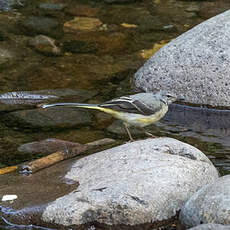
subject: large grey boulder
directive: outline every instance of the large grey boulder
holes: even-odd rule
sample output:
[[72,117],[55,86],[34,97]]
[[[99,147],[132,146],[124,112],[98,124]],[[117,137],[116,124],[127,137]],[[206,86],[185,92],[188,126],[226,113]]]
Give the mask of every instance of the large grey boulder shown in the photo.
[[74,191],[69,194],[59,198],[47,206],[42,216],[42,220],[49,223],[53,223],[66,226],[76,225],[80,225],[92,222],[97,222],[108,225],[134,225],[146,223],[154,223],[174,217],[191,195],[205,185],[211,183],[218,178],[218,172],[207,157],[200,151],[194,147],[174,139],[170,138],[153,138],[129,143],[82,158],[75,163],[65,177],[67,180],[79,181],[79,187]]
[[203,104],[215,106],[225,106],[230,107],[230,90],[229,92],[230,73],[230,10],[227,11],[204,22],[193,28],[172,41],[162,48],[147,61],[143,67],[141,67],[135,75],[135,84],[137,88],[147,91],[156,91],[160,89],[168,90],[177,94],[185,96],[186,101],[195,104]]
[[230,175],[221,177],[212,184],[204,186],[203,188],[196,193],[186,202],[185,206],[181,209],[180,219],[182,224],[187,227],[192,227],[200,224],[201,223],[213,223],[226,225],[230,225]]
[[195,227],[188,229],[191,230],[230,230],[230,226],[217,224],[203,224],[199,225]]

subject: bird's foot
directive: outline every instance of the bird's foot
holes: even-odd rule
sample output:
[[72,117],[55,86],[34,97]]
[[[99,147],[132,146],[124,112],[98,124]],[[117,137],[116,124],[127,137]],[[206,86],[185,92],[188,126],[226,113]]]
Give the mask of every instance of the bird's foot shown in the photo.
[[148,137],[149,136],[153,138],[157,138],[157,136],[155,136],[151,133],[146,131],[145,133]]

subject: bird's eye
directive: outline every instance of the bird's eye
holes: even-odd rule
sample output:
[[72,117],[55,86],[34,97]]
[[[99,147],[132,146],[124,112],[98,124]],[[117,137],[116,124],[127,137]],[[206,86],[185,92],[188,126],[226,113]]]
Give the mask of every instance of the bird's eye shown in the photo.
[[165,95],[169,98],[172,97],[170,94]]

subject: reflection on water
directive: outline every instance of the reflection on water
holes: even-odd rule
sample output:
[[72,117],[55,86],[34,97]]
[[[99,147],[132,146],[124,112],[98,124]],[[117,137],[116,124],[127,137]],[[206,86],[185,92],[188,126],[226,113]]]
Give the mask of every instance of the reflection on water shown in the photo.
[[215,165],[219,170],[221,174],[229,174],[230,167],[229,163],[230,155],[230,144],[229,140],[230,132],[230,110],[221,110],[205,108],[193,107],[181,105],[175,105],[175,104],[170,107],[169,111],[165,117],[161,127],[167,131],[169,135],[174,135],[181,140],[191,144],[195,146],[205,153]]

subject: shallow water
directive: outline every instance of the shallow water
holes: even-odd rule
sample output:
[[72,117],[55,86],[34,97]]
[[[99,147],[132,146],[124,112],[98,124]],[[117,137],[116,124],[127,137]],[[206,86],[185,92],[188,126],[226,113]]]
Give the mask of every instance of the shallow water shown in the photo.
[[[12,91],[26,90],[59,89],[65,88],[74,89],[83,89],[97,92],[91,101],[95,102],[107,100],[117,96],[132,93],[132,78],[134,73],[146,60],[143,55],[148,58],[150,50],[157,44],[163,44],[176,37],[200,22],[220,11],[216,12],[210,10],[210,3],[166,0],[158,1],[148,1],[125,4],[107,4],[96,1],[41,1],[25,1],[14,9],[0,13],[1,34],[0,48],[10,50],[10,61],[1,63],[0,70],[0,92],[4,93]],[[178,122],[176,117],[169,116],[157,125],[160,129],[160,133],[156,132],[158,136],[169,135],[195,145],[206,153],[223,174],[229,173],[228,161],[229,145],[228,141],[229,131],[229,123],[221,123],[207,121],[205,126],[200,126],[209,116],[201,116],[198,112],[193,114],[189,122]],[[108,136],[119,138],[103,130],[107,127],[84,127],[76,129],[64,129],[44,131],[27,128],[12,126],[1,120],[0,127],[0,167],[17,164],[37,156],[20,153],[16,150],[21,144],[52,137],[84,143]],[[42,31],[49,36],[56,38],[56,43],[62,50],[62,56],[47,56],[28,46],[28,41]],[[70,21],[77,16],[98,18],[103,24],[101,30],[65,32],[62,27],[63,23]],[[51,18],[60,23],[55,32],[47,32],[43,24],[40,30],[32,27],[28,27],[24,25],[35,23],[34,27],[38,27],[35,17],[46,18]],[[1,114],[20,109],[1,104]],[[221,113],[215,116],[213,111],[210,117],[215,117],[215,122],[226,116]],[[191,119],[196,120],[197,125],[190,127]],[[222,11],[229,5],[221,3]],[[95,47],[91,50],[88,45]],[[209,11],[205,12],[205,6]],[[181,111],[175,111],[180,115]],[[181,129],[189,130],[182,132]]]
[[[102,1],[60,0],[43,0],[39,1],[31,0],[16,5],[12,10],[0,12],[0,50],[7,50],[6,59],[0,59],[0,93],[15,91],[25,91],[49,89],[61,89],[66,88],[76,90],[87,90],[91,92],[95,92],[88,102],[95,103],[133,92],[132,81],[133,74],[151,55],[157,48],[208,18],[229,8],[229,4],[219,0],[210,2],[166,0],[145,1],[125,4],[107,4]],[[170,136],[194,145],[206,154],[223,175],[230,173],[230,144],[229,140],[230,128],[229,111],[210,110],[187,107],[173,106],[171,110],[163,120],[150,128],[153,134],[157,136]],[[18,152],[17,148],[24,143],[41,140],[47,138],[57,138],[76,142],[85,143],[106,137],[110,137],[125,141],[128,137],[107,131],[107,126],[111,125],[112,119],[100,115],[98,121],[94,124],[77,128],[62,128],[46,130],[38,128],[24,127],[19,124],[12,125],[2,118],[12,111],[17,111],[29,108],[24,108],[1,104],[0,109],[1,116],[0,121],[0,168],[10,165],[14,165],[34,158],[38,158],[43,155],[34,155]],[[56,44],[61,50],[61,55],[54,56],[45,54],[28,45],[31,38],[43,32],[56,40]],[[75,17],[87,17],[99,19],[102,24],[99,29],[76,31],[63,26],[67,22],[71,21]],[[41,22],[45,17],[53,20]],[[69,96],[68,101],[75,100]],[[91,113],[97,117],[97,113]]]

